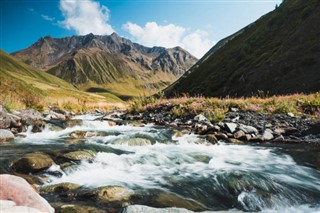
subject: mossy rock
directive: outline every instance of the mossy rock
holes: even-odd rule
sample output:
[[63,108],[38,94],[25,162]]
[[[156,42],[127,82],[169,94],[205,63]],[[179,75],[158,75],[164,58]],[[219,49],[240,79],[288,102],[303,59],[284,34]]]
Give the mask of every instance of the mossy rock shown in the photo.
[[47,169],[54,164],[54,162],[50,156],[44,153],[40,152],[36,152],[34,153],[26,154],[26,155],[13,161],[10,166],[15,172],[21,173],[25,174],[34,173]]
[[116,145],[120,145],[137,146],[145,146],[152,145],[153,143],[152,141],[146,138],[123,138],[116,140],[112,142],[112,144]]
[[83,150],[79,151],[75,151],[67,153],[61,156],[63,157],[70,160],[79,161],[83,160],[92,161],[94,158],[96,154],[94,151],[88,150]]
[[58,193],[65,192],[74,191],[80,188],[80,185],[78,184],[66,182],[67,183],[61,183],[48,186],[45,187],[41,189],[41,192],[46,193],[51,193],[53,192]]
[[78,192],[78,196],[81,198],[86,199],[93,199],[102,203],[119,202],[126,201],[130,200],[131,196],[135,193],[132,190],[125,188],[121,186],[104,186],[106,187],[102,187],[94,189],[89,189],[82,191]]
[[206,207],[200,203],[191,199],[185,198],[175,194],[171,193],[162,192],[156,196],[153,202],[156,207],[175,207],[188,209],[194,211],[202,211],[206,210]]
[[68,120],[64,122],[64,126],[67,127],[72,127],[79,126],[83,125],[83,120],[77,119],[71,119],[73,120]]

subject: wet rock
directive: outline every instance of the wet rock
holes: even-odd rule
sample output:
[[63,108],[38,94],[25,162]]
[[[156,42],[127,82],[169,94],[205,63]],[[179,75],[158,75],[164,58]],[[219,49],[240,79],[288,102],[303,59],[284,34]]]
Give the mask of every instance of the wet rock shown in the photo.
[[35,121],[30,121],[29,120],[28,125],[32,126],[32,130],[31,130],[33,133],[42,132],[43,129],[45,128],[46,124],[43,120],[33,120]]
[[42,185],[46,182],[45,178],[35,175],[30,175],[18,173],[14,172],[13,174],[16,176],[20,177],[24,179],[30,184]]
[[11,121],[10,117],[7,112],[5,108],[4,109],[3,105],[0,105],[0,129],[5,129],[10,127]]
[[237,144],[243,144],[245,143],[241,141],[234,138],[229,138],[226,140],[230,143]]
[[[34,189],[22,178],[16,176],[10,175],[0,175],[0,200],[9,200],[15,203],[16,205],[21,206],[33,208],[39,210],[40,212],[47,213],[53,213],[54,209],[49,205],[49,203],[36,193]],[[15,211],[15,209],[11,211],[7,208],[6,212],[25,212],[23,211]],[[1,206],[0,208],[2,208],[2,204]],[[5,211],[0,211],[3,212]]]
[[239,140],[246,141],[250,141],[252,138],[253,137],[249,134],[246,134],[238,138]]
[[182,136],[190,133],[190,130],[184,129],[173,129],[173,136],[179,138],[177,137],[182,137]]
[[80,185],[72,183],[68,183],[69,182],[65,183],[61,183],[48,186],[45,187],[41,189],[41,192],[44,193],[48,193],[53,192],[57,193],[66,192],[74,191],[80,188]]
[[75,151],[67,153],[61,156],[63,157],[70,160],[79,161],[83,160],[92,161],[94,158],[96,153],[94,151],[88,150],[84,150],[80,151]]
[[89,199],[98,201],[102,203],[117,202],[124,201],[128,201],[134,193],[132,190],[119,186],[104,186],[106,187],[101,187],[99,188],[86,190],[80,191],[78,192],[77,197],[84,199]]
[[105,213],[106,211],[99,209],[95,207],[89,206],[80,205],[68,204],[56,203],[52,203],[52,206],[55,208],[56,212],[63,213]]
[[230,133],[234,133],[237,127],[237,124],[235,123],[225,123],[224,127],[225,127],[226,130]]
[[104,132],[100,132],[84,131],[75,131],[69,134],[70,139],[71,138],[78,139],[82,139],[90,137],[108,136],[109,134]]
[[220,140],[224,140],[228,139],[228,136],[226,134],[218,132],[219,133],[216,133],[214,134],[217,139]]
[[68,120],[64,122],[64,125],[67,129],[67,127],[71,128],[70,127],[80,126],[83,125],[83,120],[77,119],[71,119],[73,120]]
[[8,141],[14,139],[15,136],[14,135],[11,131],[3,129],[0,129],[0,142],[3,142]]
[[240,130],[236,132],[235,132],[233,136],[234,136],[235,139],[239,139],[247,134],[243,131],[241,130]]
[[150,140],[146,138],[140,138],[136,137],[138,138],[124,138],[118,139],[112,142],[112,144],[119,145],[138,146],[148,146],[153,144],[154,143]]
[[272,133],[273,133],[273,131],[269,129],[266,129],[263,133],[262,137],[264,141],[265,140],[268,141],[273,139],[274,137]]
[[114,121],[107,121],[109,126],[116,126],[118,124]]
[[189,209],[193,211],[199,211],[207,209],[200,203],[191,199],[185,198],[180,196],[176,194],[171,193],[161,192],[154,198],[154,205],[158,207],[173,207],[184,208]]
[[13,161],[10,166],[13,170],[17,172],[26,174],[38,172],[47,169],[54,164],[54,162],[49,155],[39,152],[34,152],[36,153],[31,153],[24,156]]
[[194,129],[196,130],[194,130],[196,134],[200,134],[201,135],[206,133],[208,129],[208,126],[205,124],[196,123]]
[[206,135],[206,141],[207,139],[210,143],[215,144],[219,141],[218,140],[217,137],[213,134],[210,134]]

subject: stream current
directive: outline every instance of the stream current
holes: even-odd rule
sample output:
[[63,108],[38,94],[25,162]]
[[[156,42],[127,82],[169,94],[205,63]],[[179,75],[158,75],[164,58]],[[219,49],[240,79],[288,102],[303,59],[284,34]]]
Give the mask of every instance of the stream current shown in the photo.
[[[77,150],[89,149],[98,152],[92,162],[83,161],[63,171],[58,165],[50,167],[50,171],[58,171],[63,175],[57,177],[48,173],[49,185],[66,182],[76,183],[89,188],[94,188],[111,185],[123,186],[138,193],[145,192],[144,198],[132,202],[139,204],[152,206],[145,197],[152,192],[165,192],[174,194],[197,203],[209,211],[223,210],[228,211],[240,210],[245,211],[280,212],[320,212],[320,171],[304,162],[310,158],[310,154],[301,147],[291,147],[282,146],[274,147],[258,145],[241,145],[227,144],[222,141],[217,144],[213,145],[193,134],[186,134],[180,137],[172,136],[171,128],[165,128],[149,125],[143,127],[125,126],[110,126],[104,121],[95,121],[96,115],[87,115],[74,118],[84,120],[83,125],[56,131],[49,130],[49,126],[40,133],[32,133],[28,131],[25,138],[15,139],[14,143],[9,145],[1,145],[2,154],[1,161],[5,162],[23,154],[36,151],[51,152],[64,149]],[[80,131],[104,132],[99,136],[88,137],[80,143],[72,143],[66,141],[71,132]],[[136,139],[149,142],[152,144],[129,144]],[[295,158],[298,149],[299,161]],[[319,155],[319,149],[313,154]]]

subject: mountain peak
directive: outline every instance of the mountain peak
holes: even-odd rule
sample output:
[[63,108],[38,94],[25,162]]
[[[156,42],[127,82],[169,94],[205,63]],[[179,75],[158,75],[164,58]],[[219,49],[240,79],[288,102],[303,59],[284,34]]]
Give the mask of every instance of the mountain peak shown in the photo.
[[[137,95],[144,93],[148,93],[156,92],[173,82],[195,63],[197,59],[183,50],[172,51],[163,47],[157,47],[151,48],[143,46],[121,37],[116,32],[109,35],[102,36],[90,34],[82,36],[76,36],[61,38],[42,39],[43,41],[41,45],[34,45],[26,49],[14,53],[12,54],[32,66],[46,71],[86,90],[90,86],[111,90],[115,88],[128,88],[115,92],[118,94],[133,96],[133,92]],[[142,88],[148,89],[145,91],[141,91]]]

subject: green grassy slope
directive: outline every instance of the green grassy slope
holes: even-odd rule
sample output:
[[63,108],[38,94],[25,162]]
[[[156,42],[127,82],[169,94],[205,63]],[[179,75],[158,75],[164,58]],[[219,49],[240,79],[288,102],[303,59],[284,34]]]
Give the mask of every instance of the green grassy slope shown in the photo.
[[205,55],[207,58],[201,59],[199,63],[191,69],[176,82],[164,91],[169,97],[175,94],[188,93],[192,95],[218,96],[250,96],[260,91],[271,94],[287,94],[299,92],[315,92],[320,91],[320,1],[316,0],[286,0],[278,8],[262,17],[254,23],[243,29],[243,32],[237,35],[227,42],[220,49],[214,49],[214,53]]
[[123,102],[115,96],[105,94],[102,96],[84,92],[78,90],[70,84],[59,78],[42,71],[37,70],[27,65],[6,53],[2,50],[0,50],[0,101],[14,108],[18,108],[31,107],[39,105],[43,106],[56,105],[63,107],[80,109],[86,105],[90,105],[92,106],[96,103],[101,105],[105,104],[106,105],[110,102]]

